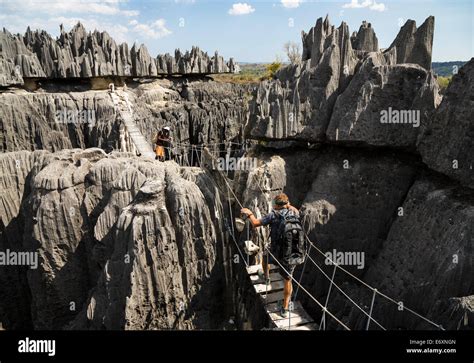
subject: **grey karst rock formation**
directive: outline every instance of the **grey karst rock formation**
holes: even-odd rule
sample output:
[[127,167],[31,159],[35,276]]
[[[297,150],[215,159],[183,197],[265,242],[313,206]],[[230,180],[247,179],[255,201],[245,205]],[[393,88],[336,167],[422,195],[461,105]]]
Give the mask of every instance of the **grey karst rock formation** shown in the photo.
[[99,146],[107,150],[109,142],[115,144],[118,137],[118,125],[111,122],[115,117],[115,112],[111,98],[106,92],[86,91],[88,92],[54,93],[33,93],[25,92],[0,94],[0,121],[2,132],[2,140],[1,147],[3,151],[28,150],[43,149],[51,151],[78,147],[83,148],[90,146]]
[[[140,160],[128,154],[112,154],[108,156],[100,149],[71,149],[52,154],[45,152],[28,152],[8,153],[1,155],[2,175],[10,176],[18,159],[21,176],[1,181],[11,183],[8,195],[2,193],[2,219],[5,223],[20,215],[24,220],[23,232],[14,236],[16,247],[39,252],[39,269],[26,271],[31,295],[31,316],[35,328],[50,329],[63,328],[68,321],[76,328],[114,329],[209,328],[215,302],[209,302],[210,296],[218,294],[219,281],[226,276],[216,264],[218,259],[222,267],[222,248],[216,245],[222,242],[222,229],[216,216],[224,215],[219,195],[206,173],[198,170],[186,174],[174,163],[163,163]],[[1,304],[8,313],[15,308],[15,302],[8,299]],[[23,208],[20,212],[19,200],[23,200]],[[15,288],[11,282],[6,290]],[[26,301],[16,301],[20,307]],[[76,309],[70,310],[72,302]]]
[[408,20],[402,27],[399,33],[387,51],[388,52],[395,48],[396,48],[396,55],[397,63],[413,63],[418,64],[428,70],[432,69],[431,68],[432,49],[434,32],[434,17],[430,15],[418,29],[416,26],[416,22],[412,20]]
[[438,86],[433,74],[417,65],[405,64],[391,66],[386,64],[385,58],[379,53],[372,53],[364,61],[348,86],[337,99],[326,134],[328,140],[339,142],[357,142],[372,145],[389,145],[415,151],[419,132],[426,126],[433,115],[435,108],[439,104]]
[[[383,52],[378,50],[378,42],[373,28],[364,22],[357,34],[350,36],[348,26],[343,22],[338,29],[331,25],[327,17],[324,21],[320,17],[313,29],[303,35],[302,66],[288,66],[277,73],[275,79],[261,84],[255,94],[251,104],[251,114],[248,133],[255,138],[300,140],[318,142],[327,138],[333,141],[350,142],[359,142],[378,145],[387,143],[415,148],[418,130],[407,130],[407,124],[403,125],[403,133],[407,134],[408,140],[403,137],[394,142],[392,131],[398,134],[401,127],[384,127],[376,116],[378,112],[388,109],[388,103],[402,96],[402,104],[392,107],[405,107],[401,111],[411,110],[420,112],[420,122],[425,123],[437,104],[437,85],[431,73],[431,50],[435,19],[429,17],[418,30],[414,27],[410,33],[407,29],[415,23],[408,20],[390,48]],[[398,85],[399,79],[404,79],[405,85]],[[413,95],[401,95],[411,91]]]
[[370,23],[364,21],[360,27],[358,32],[353,32],[351,39],[351,44],[353,49],[368,52],[376,52],[379,50],[378,45],[378,40],[376,36],[375,32]]
[[[120,119],[108,91],[63,92],[56,88],[54,93],[46,92],[31,93],[24,91],[0,93],[0,128],[3,132],[0,136],[0,148],[4,151],[28,150],[43,149],[53,151],[69,148],[99,147],[106,150],[119,150]],[[150,142],[157,131],[167,124],[173,126],[173,136],[177,142],[210,143],[226,143],[243,141],[243,128],[247,114],[247,101],[250,97],[250,86],[218,83],[204,80],[192,81],[185,84],[180,80],[164,80],[149,84],[144,84],[128,91],[129,99],[133,104],[135,121],[145,136]]]
[[430,119],[424,132],[420,137],[418,148],[426,164],[431,168],[459,181],[464,185],[473,188],[474,184],[474,144],[472,140],[474,133],[474,126],[472,121],[474,117],[474,59],[471,59],[453,78],[441,103],[434,116]]
[[130,57],[132,61],[132,66],[133,74],[140,77],[147,76],[157,76],[157,70],[155,62],[149,54],[147,48],[142,44],[137,50],[137,46],[135,43],[130,50]]
[[[415,307],[417,311],[424,311],[426,316],[450,330],[471,327],[473,308],[468,302],[472,300],[473,282],[471,278],[459,278],[471,274],[474,263],[472,251],[472,222],[474,218],[474,195],[472,190],[454,187],[434,178],[427,179],[421,176],[412,186],[403,204],[404,216],[398,216],[392,225],[380,254],[364,275],[364,281],[379,288],[390,296],[395,296],[407,306]],[[404,327],[410,329],[433,329],[430,324],[409,314],[401,314],[397,306],[380,299],[373,309],[383,325],[392,324],[396,327]],[[366,320],[353,312],[348,319],[361,330],[365,326]],[[366,296],[358,296],[366,304],[370,304],[371,295],[369,290]],[[352,293],[356,293],[357,288],[353,287]]]
[[[0,50],[1,48],[0,58],[2,61],[2,81],[1,86],[6,86],[10,84],[18,84],[18,80],[21,80],[21,77],[27,77],[34,78],[46,76],[38,59],[35,53],[25,45],[22,37],[18,35],[11,35],[5,28],[0,34]],[[2,82],[4,78],[6,83]]]
[[288,66],[277,73],[276,80],[262,82],[256,91],[251,103],[250,124],[250,135],[255,138],[279,139],[283,138],[292,139],[319,140],[324,137],[324,133],[330,118],[334,103],[341,88],[346,86],[355,69],[357,58],[351,46],[348,26],[343,22],[338,29],[331,25],[327,17],[324,22],[321,17],[307,35],[303,31],[303,43],[302,64]]
[[138,87],[130,96],[135,106],[136,123],[149,141],[164,125],[170,125],[173,130],[173,136],[177,142],[197,144],[211,144],[222,143],[225,149],[232,142],[242,143],[244,138],[244,128],[248,111],[248,102],[252,87],[248,85],[224,84],[219,82],[201,81],[192,81],[186,82],[175,81],[168,83],[164,83],[160,89],[151,84]]
[[[385,247],[374,265],[370,267],[365,276],[368,282],[379,286],[393,296],[398,296],[409,305],[416,306],[423,311],[428,311],[431,318],[436,319],[437,315],[432,314],[433,302],[444,302],[452,297],[464,297],[471,294],[474,288],[474,282],[471,278],[464,279],[459,276],[468,276],[474,267],[474,256],[472,252],[472,244],[474,212],[474,195],[472,191],[421,178],[411,188],[403,204],[404,215],[397,218],[392,226],[385,242]],[[444,318],[443,324],[446,328],[453,329],[456,322]],[[424,251],[424,265],[420,264],[419,251]],[[390,255],[390,264],[385,263]],[[379,316],[385,316],[382,310]],[[412,237],[416,230],[416,238]],[[382,305],[381,309],[387,308]]]
[[[367,22],[352,37],[345,22],[336,29],[327,18],[303,35],[303,63],[280,68],[274,79],[246,85],[215,81],[203,74],[223,71],[227,65],[218,56],[206,57],[199,49],[152,58],[144,47],[117,46],[105,33],[88,33],[79,25],[55,41],[45,33],[28,31],[24,38],[1,33],[2,49],[21,49],[24,64],[39,64],[49,80],[33,91],[26,91],[17,77],[17,86],[0,90],[0,251],[36,251],[40,257],[38,269],[0,265],[0,321],[6,329],[219,329],[231,316],[239,329],[261,329],[267,327],[263,308],[256,296],[231,238],[231,222],[241,208],[228,190],[223,175],[212,167],[212,155],[244,156],[256,162],[256,168],[228,171],[227,176],[239,200],[260,216],[270,211],[272,196],[284,191],[301,211],[306,232],[321,251],[360,252],[364,257],[363,266],[349,265],[346,269],[390,297],[448,329],[472,329],[474,316],[473,253],[474,200],[472,162],[473,59],[458,71],[441,101],[436,80],[430,69],[434,20],[430,17],[418,30],[410,20],[401,30],[391,48],[381,51],[374,30]],[[123,144],[125,122],[122,108],[129,110],[131,121],[146,140],[167,124],[177,145],[207,146],[203,153],[177,152],[194,157],[194,167],[180,166],[173,161],[161,162],[134,155]],[[372,316],[387,329],[437,329],[432,325],[377,295]],[[334,288],[327,308],[352,329],[366,329],[367,317]],[[334,281],[365,310],[370,308],[372,292],[338,269]],[[307,262],[301,282],[320,302],[326,299],[329,283],[314,264]],[[108,77],[95,84],[78,82],[75,77],[122,74],[127,64],[134,79],[116,79],[114,99],[107,89]],[[420,111],[412,123],[381,122],[382,111]],[[297,298],[316,322],[321,319],[321,308],[300,290]],[[14,82],[15,55],[0,60],[1,69],[9,69],[0,78]],[[329,276],[334,269],[314,247],[309,254]],[[260,247],[269,239],[266,230],[248,232]],[[180,73],[188,76],[150,79],[155,75]],[[236,236],[236,244],[247,239],[246,230]],[[327,320],[327,329],[341,329],[333,320]],[[36,77],[19,74],[25,83]],[[295,278],[301,278],[302,265],[295,270]],[[53,78],[69,77],[67,85]]]
[[[150,55],[147,49],[143,44],[139,46],[135,44],[129,49],[126,43],[118,44],[105,32],[87,32],[82,24],[78,23],[67,33],[61,25],[61,32],[59,37],[55,39],[45,31],[32,31],[29,27],[24,35],[12,35],[5,28],[0,34],[1,50],[0,54],[2,75],[0,86],[7,86],[22,83],[19,77],[39,79],[46,78],[83,78],[112,76],[131,77],[155,77],[159,75],[188,74],[233,73],[240,70],[231,57],[227,63],[217,52],[211,57],[196,47],[182,55],[178,49],[173,57],[167,55],[158,55],[156,59]],[[15,72],[15,66],[19,67]]]

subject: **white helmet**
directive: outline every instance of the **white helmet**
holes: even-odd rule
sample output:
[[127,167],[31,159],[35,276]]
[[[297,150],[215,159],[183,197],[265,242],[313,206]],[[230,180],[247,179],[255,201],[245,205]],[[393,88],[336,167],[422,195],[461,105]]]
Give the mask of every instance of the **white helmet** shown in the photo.
[[170,127],[166,126],[162,128],[164,129],[162,130],[169,131],[170,131]]

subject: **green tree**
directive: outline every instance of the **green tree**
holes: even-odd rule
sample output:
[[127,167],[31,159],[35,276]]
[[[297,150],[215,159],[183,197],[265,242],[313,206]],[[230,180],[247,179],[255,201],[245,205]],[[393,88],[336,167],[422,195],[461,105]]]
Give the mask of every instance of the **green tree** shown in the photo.
[[276,60],[271,63],[266,65],[266,73],[264,77],[261,78],[263,79],[273,79],[277,71],[281,68],[282,64],[281,60],[277,56]]

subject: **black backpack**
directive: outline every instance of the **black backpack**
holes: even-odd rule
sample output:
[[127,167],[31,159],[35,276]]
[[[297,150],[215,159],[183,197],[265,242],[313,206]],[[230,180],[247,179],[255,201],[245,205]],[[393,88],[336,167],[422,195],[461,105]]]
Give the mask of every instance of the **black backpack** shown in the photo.
[[286,213],[277,212],[277,214],[280,219],[278,230],[278,255],[284,265],[298,265],[304,262],[306,251],[306,242],[304,233],[299,216],[291,210],[287,209]]

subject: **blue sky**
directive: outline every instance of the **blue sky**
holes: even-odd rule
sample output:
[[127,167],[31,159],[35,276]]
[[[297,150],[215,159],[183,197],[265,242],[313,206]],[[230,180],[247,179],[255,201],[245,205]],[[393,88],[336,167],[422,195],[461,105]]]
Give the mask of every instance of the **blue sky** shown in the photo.
[[250,62],[269,62],[280,56],[284,61],[283,44],[289,40],[301,44],[301,30],[308,31],[315,23],[317,18],[329,15],[331,23],[337,26],[343,21],[347,22],[351,31],[357,30],[363,20],[371,21],[379,40],[379,47],[388,47],[397,34],[401,24],[408,19],[415,19],[418,26],[430,15],[435,15],[435,28],[433,61],[467,60],[474,56],[474,9],[473,0],[384,0],[344,0],[336,1],[298,0],[250,1],[244,0],[228,1],[206,0],[59,0],[0,0],[0,25],[15,33],[23,33],[28,25],[35,29],[45,29],[56,37],[59,32],[59,24],[63,23],[67,31],[79,20],[90,30],[107,30],[117,41],[144,43],[152,55],[168,52],[173,53],[175,48],[190,49],[194,44],[209,52],[217,50],[227,58],[233,56],[237,61]]

